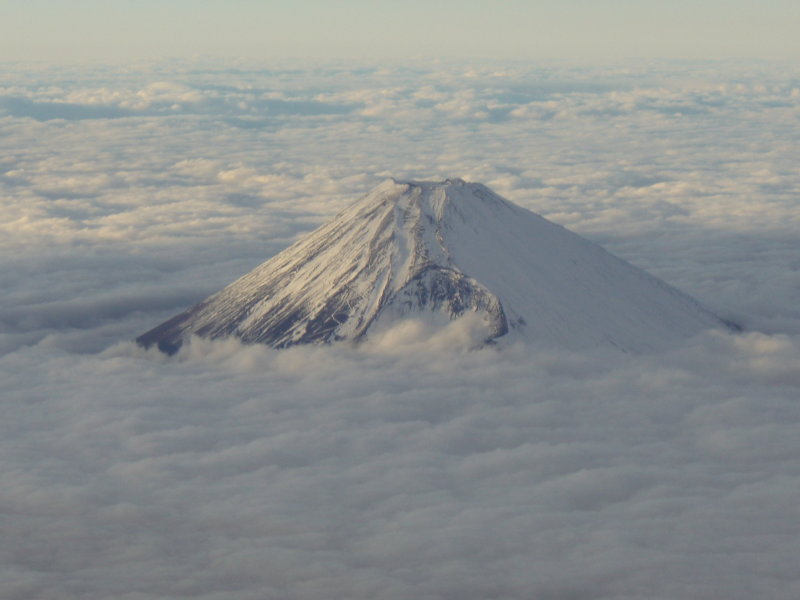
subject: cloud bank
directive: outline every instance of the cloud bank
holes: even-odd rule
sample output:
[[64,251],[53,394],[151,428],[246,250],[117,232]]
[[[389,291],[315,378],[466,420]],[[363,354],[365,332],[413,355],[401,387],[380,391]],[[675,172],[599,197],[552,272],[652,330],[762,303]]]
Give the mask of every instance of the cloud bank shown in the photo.
[[[313,598],[797,598],[800,589],[795,562],[800,484],[800,278],[797,132],[800,103],[797,74],[763,64],[632,64],[600,69],[514,64],[220,66],[212,63],[156,63],[118,72],[99,68],[10,68],[0,82],[0,249],[0,453],[1,457],[0,595],[9,599]],[[469,340],[470,328],[459,323],[432,339],[414,322],[359,347],[272,349],[198,340],[170,360],[127,341],[260,263],[388,175],[419,178],[461,177],[485,183],[512,200],[569,227],[670,282],[749,329],[742,335],[709,332],[666,354],[644,357],[519,346],[468,352],[452,348],[452,339]]]

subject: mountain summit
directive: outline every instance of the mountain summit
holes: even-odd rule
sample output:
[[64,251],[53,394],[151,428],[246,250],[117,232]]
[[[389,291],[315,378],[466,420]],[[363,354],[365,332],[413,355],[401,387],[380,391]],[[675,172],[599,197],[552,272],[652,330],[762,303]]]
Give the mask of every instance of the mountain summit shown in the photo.
[[213,339],[234,336],[247,343],[262,343],[278,348],[307,343],[328,343],[342,340],[359,341],[406,318],[421,318],[439,325],[469,314],[481,325],[483,342],[517,337],[569,349],[611,345],[632,353],[657,349],[710,328],[727,326],[725,322],[679,291],[568,230],[506,200],[479,184],[451,178],[442,182],[388,180],[378,186],[333,219],[217,293],[139,337],[137,343],[173,354],[192,335]]

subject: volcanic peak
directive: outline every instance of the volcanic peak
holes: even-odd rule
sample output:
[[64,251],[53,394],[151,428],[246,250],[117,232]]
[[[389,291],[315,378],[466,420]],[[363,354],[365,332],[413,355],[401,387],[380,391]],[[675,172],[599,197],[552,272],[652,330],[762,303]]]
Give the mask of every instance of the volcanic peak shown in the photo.
[[441,182],[388,179],[339,215],[216,294],[138,338],[138,343],[174,353],[190,335],[210,338],[237,337],[243,341],[281,347],[306,343],[357,342],[404,319],[414,318],[440,324],[470,314],[483,324],[478,343],[518,337],[560,347],[574,348],[614,346],[634,353],[655,349],[724,323],[689,297],[560,226],[506,200],[480,184],[451,178]]

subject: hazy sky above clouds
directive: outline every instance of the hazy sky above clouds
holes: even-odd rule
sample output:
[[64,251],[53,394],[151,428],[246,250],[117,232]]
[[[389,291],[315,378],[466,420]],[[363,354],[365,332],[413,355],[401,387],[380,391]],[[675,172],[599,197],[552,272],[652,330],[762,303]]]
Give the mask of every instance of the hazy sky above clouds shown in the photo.
[[598,61],[631,57],[690,58],[751,57],[794,60],[800,56],[800,44],[796,31],[800,18],[800,8],[795,0],[671,0],[542,0],[538,1],[434,0],[339,1],[317,0],[218,0],[5,0],[0,21],[0,58],[98,60],[207,55],[258,57],[380,57],[459,56]]

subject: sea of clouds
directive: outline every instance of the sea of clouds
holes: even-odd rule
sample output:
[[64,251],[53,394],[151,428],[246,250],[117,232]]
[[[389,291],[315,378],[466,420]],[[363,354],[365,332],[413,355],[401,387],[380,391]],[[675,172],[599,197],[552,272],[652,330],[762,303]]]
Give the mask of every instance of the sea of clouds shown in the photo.
[[[217,62],[197,60],[102,66],[4,64],[0,76],[0,596],[12,600],[200,598],[204,600],[321,599],[735,599],[800,597],[797,549],[800,530],[800,69],[792,65],[767,63],[635,63],[589,68],[558,64],[410,62],[390,65]],[[171,359],[128,341],[246,272],[329,218],[388,176],[422,179],[458,177],[477,182],[593,240],[676,286],[745,328],[744,334],[708,332],[664,354],[645,356],[518,346],[469,351],[470,327],[457,323],[432,337],[414,321],[357,347],[286,349],[197,340]]]

